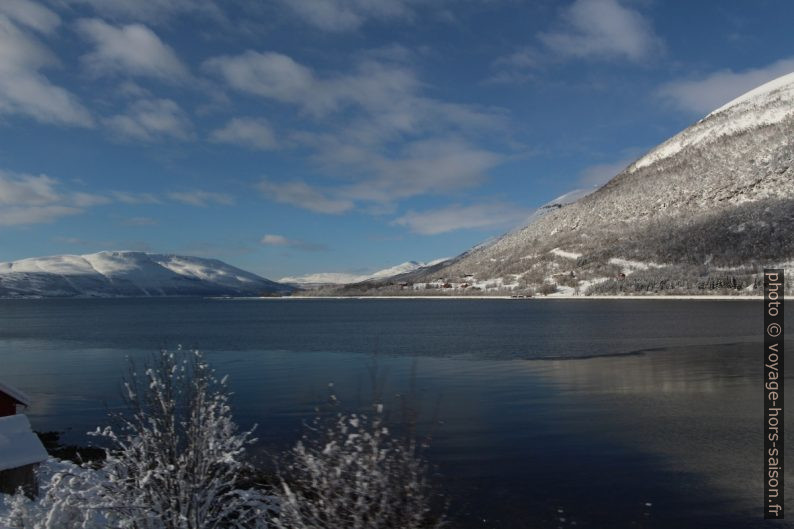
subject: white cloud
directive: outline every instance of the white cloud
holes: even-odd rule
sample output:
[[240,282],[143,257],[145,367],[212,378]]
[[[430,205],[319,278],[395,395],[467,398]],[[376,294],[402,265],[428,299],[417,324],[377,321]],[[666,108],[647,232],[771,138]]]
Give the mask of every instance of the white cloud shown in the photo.
[[212,58],[204,64],[206,70],[219,74],[232,88],[297,107],[302,113],[316,119],[320,132],[299,131],[287,135],[287,143],[308,148],[315,163],[322,172],[341,181],[333,188],[313,187],[300,180],[281,184],[265,183],[266,193],[275,200],[319,212],[338,213],[352,209],[358,203],[363,202],[366,211],[388,211],[397,200],[428,193],[442,194],[456,193],[462,188],[477,186],[485,180],[487,171],[502,162],[507,156],[477,145],[480,140],[507,128],[505,115],[499,110],[449,102],[423,95],[427,88],[405,62],[403,53],[399,61],[376,60],[369,56],[358,62],[351,72],[322,76],[282,54],[247,51],[241,55]]
[[60,18],[57,14],[43,6],[28,0],[3,0],[0,4],[0,14],[5,15],[15,22],[45,34],[54,31],[60,24]]
[[50,206],[37,206],[17,207],[3,208],[0,212],[0,226],[6,226],[25,225],[41,223],[49,223],[65,216],[78,214],[82,212],[80,208],[65,206],[52,205]]
[[405,226],[415,233],[426,235],[434,235],[464,229],[487,229],[504,228],[516,225],[526,219],[529,213],[527,210],[511,204],[499,203],[489,203],[465,206],[458,204],[439,209],[420,212],[409,211],[391,223],[395,225]]
[[285,237],[280,235],[272,234],[267,234],[262,237],[260,242],[264,245],[273,246],[286,246],[291,242]]
[[84,19],[77,22],[77,28],[84,38],[91,41],[95,49],[82,57],[82,61],[90,71],[98,75],[105,74],[116,74],[149,76],[172,82],[183,81],[189,77],[188,69],[179,59],[173,49],[161,41],[159,37],[147,27],[140,24],[133,24],[117,27],[98,19]]
[[223,127],[212,132],[210,136],[211,141],[223,143],[228,143],[240,145],[256,149],[267,150],[272,150],[279,146],[275,133],[269,123],[265,119],[234,118],[227,122]]
[[624,0],[576,0],[561,12],[560,18],[553,28],[536,34],[537,44],[524,46],[495,60],[493,64],[494,73],[484,82],[489,83],[521,83],[533,78],[538,67],[573,59],[625,60],[637,63],[647,63],[664,50],[663,40],[655,33],[651,21],[640,12],[627,6]]
[[316,158],[324,165],[346,175],[349,179],[356,176],[358,181],[338,187],[338,192],[349,199],[385,204],[403,199],[426,194],[454,194],[463,189],[474,187],[484,182],[487,171],[503,161],[505,156],[473,145],[461,139],[441,137],[406,142],[393,152],[385,153],[333,135],[323,135],[304,139],[312,144],[317,151]]
[[208,60],[203,64],[206,70],[220,74],[229,85],[238,90],[284,102],[298,103],[309,97],[317,82],[309,68],[299,64],[288,56],[273,52],[261,53],[249,50],[238,56],[220,56]]
[[46,175],[17,174],[0,171],[0,226],[21,225],[50,222],[64,216],[77,214],[82,212],[84,207],[106,203],[105,197],[83,193],[66,193],[59,191],[59,181]]
[[56,189],[57,181],[45,175],[14,175],[0,171],[0,204],[39,206],[49,204],[60,200],[60,195]]
[[192,138],[192,125],[189,119],[176,102],[169,99],[141,99],[132,104],[126,114],[119,114],[104,119],[104,123],[119,135],[126,138],[148,141],[152,141],[169,138],[181,140],[186,140]]
[[114,199],[121,203],[134,205],[141,204],[158,204],[162,202],[158,197],[150,193],[139,193],[124,191],[112,191],[110,194]]
[[589,186],[599,186],[605,183],[620,173],[631,163],[637,158],[635,157],[618,160],[614,162],[591,165],[580,172],[579,184]]
[[323,77],[288,56],[273,52],[261,52],[249,51],[239,55],[210,58],[204,64],[204,69],[221,76],[231,88],[277,101],[296,105],[304,112],[316,118],[326,118],[332,113],[347,109],[359,111],[368,118],[362,122],[355,123],[356,127],[368,126],[367,133],[377,132],[376,138],[381,139],[384,134],[410,134],[436,127],[456,127],[462,130],[505,127],[504,117],[500,112],[473,106],[451,103],[423,96],[420,92],[426,88],[410,67],[398,61],[366,59],[359,62],[352,72]]
[[234,197],[224,193],[211,192],[200,190],[192,190],[181,192],[172,192],[167,195],[170,199],[184,204],[202,207],[212,204],[221,205],[230,205],[234,204]]
[[679,80],[667,83],[661,87],[658,92],[659,96],[669,101],[679,108],[697,115],[705,115],[742,94],[778,77],[794,72],[794,58],[786,58],[763,67],[736,72],[729,69],[717,71],[695,79]]
[[563,12],[561,28],[541,33],[537,36],[547,49],[562,58],[617,58],[638,62],[645,61],[660,51],[662,47],[661,40],[655,33],[649,20],[636,10],[623,5],[617,0],[577,0]]
[[[90,126],[94,123],[91,115],[70,92],[51,83],[39,70],[59,65],[57,58],[37,39],[17,26],[4,10],[0,10],[0,114],[21,114],[34,118],[39,122],[81,126]],[[57,15],[43,8],[29,12],[24,10],[27,3],[15,4],[24,6],[21,14],[15,11],[13,15],[15,20],[22,19],[22,23],[33,27],[38,30],[52,30],[57,24]]]
[[415,15],[405,0],[281,0],[279,1],[290,9],[307,23],[325,31],[343,31],[356,29],[369,19],[382,20],[409,19]]
[[198,14],[217,18],[221,16],[221,11],[213,0],[60,0],[69,4],[78,5],[87,5],[91,7],[98,13],[108,17],[116,19],[136,20],[155,23],[164,22],[175,16],[189,14]]
[[321,244],[311,243],[299,240],[290,239],[284,236],[276,234],[266,234],[261,238],[260,243],[266,246],[289,247],[307,251],[321,251],[328,250],[326,246]]
[[82,192],[74,192],[67,195],[70,202],[79,207],[87,207],[107,204],[112,202],[112,199],[106,196]]
[[157,220],[149,217],[132,217],[125,219],[122,223],[127,226],[134,226],[136,227],[157,225],[158,224]]
[[295,206],[315,212],[330,214],[338,214],[348,211],[353,208],[354,204],[352,200],[342,197],[336,197],[332,192],[312,187],[302,181],[297,180],[288,182],[279,182],[263,181],[259,183],[257,187],[268,199]]
[[340,171],[347,171],[347,181],[338,181],[332,186],[314,186],[300,180],[284,182],[263,181],[257,186],[269,199],[319,213],[336,214],[352,210],[358,203],[362,210],[372,214],[383,214],[392,212],[395,203],[407,198],[430,194],[439,195],[456,194],[463,190],[483,183],[487,170],[502,162],[504,157],[457,140],[435,139],[411,142],[389,156],[375,152],[365,146],[345,145],[332,135],[313,137],[314,145],[318,152],[317,158],[330,167],[336,167]]

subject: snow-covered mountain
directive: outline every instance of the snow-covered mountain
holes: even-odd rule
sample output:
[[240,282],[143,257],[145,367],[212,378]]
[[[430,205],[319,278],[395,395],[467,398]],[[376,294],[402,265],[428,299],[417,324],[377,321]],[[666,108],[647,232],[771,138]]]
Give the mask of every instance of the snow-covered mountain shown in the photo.
[[528,224],[486,244],[481,245],[426,273],[408,274],[414,284],[426,284],[443,277],[445,283],[497,289],[541,289],[566,293],[756,291],[762,266],[774,264],[790,267],[794,262],[794,72],[759,87],[726,104],[638,159],[601,188],[568,204],[553,205],[531,218]]
[[279,279],[279,283],[283,283],[307,288],[334,285],[343,285],[359,283],[374,280],[383,280],[395,276],[415,271],[435,265],[446,260],[446,258],[426,262],[408,261],[370,274],[326,273],[317,273],[299,276],[290,276]]
[[294,287],[277,283],[229,265],[218,260],[186,256],[153,254],[129,251],[104,252],[84,255],[66,255],[27,259],[11,262],[0,263],[0,297],[87,297],[194,296],[254,296],[292,292]]

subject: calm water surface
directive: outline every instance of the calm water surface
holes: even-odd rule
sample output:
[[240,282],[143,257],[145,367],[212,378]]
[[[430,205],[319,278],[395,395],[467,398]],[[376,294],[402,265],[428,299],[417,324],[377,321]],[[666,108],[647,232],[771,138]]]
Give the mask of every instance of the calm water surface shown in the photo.
[[28,392],[36,401],[29,414],[36,428],[66,430],[68,441],[85,442],[84,432],[105,422],[106,411],[118,407],[119,381],[130,357],[139,359],[164,346],[200,347],[218,372],[230,375],[236,419],[245,427],[257,422],[261,451],[281,450],[294,443],[316,406],[325,400],[330,382],[343,403],[354,408],[367,402],[372,393],[372,372],[375,368],[388,401],[405,394],[421,409],[422,429],[434,435],[429,455],[450,498],[454,527],[535,528],[749,528],[767,526],[761,519],[761,303],[752,301],[478,300],[271,300],[253,301],[164,299],[156,300],[0,300],[0,376]]

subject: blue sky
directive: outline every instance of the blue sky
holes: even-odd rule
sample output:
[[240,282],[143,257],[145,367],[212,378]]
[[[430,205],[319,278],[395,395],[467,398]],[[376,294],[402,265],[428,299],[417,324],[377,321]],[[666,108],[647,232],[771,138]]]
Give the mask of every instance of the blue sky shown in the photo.
[[521,223],[536,207],[568,191],[603,183],[639,155],[739,94],[794,69],[794,2],[615,0],[531,1],[507,0],[225,0],[1,0],[0,5],[0,261],[46,255],[128,249],[215,257],[271,278],[314,272],[367,272],[402,262],[451,256]]

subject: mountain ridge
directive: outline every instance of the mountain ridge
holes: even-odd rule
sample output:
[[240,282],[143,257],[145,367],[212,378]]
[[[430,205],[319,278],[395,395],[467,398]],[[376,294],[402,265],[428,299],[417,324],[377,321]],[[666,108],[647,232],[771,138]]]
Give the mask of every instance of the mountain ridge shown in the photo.
[[59,255],[25,259],[0,263],[0,297],[152,297],[175,296],[253,296],[292,293],[295,289],[232,266],[216,259],[168,254],[159,254],[131,251],[103,251],[84,255]]
[[[672,293],[757,292],[760,269],[771,262],[791,269],[794,263],[794,72],[760,86],[726,104],[644,154],[600,188],[571,203],[554,208],[486,244],[479,245],[431,271],[398,278],[410,282],[414,292],[423,286],[437,293],[437,282],[443,282],[442,289],[461,293],[475,290],[557,294]],[[395,288],[383,281],[378,287],[383,291]]]

